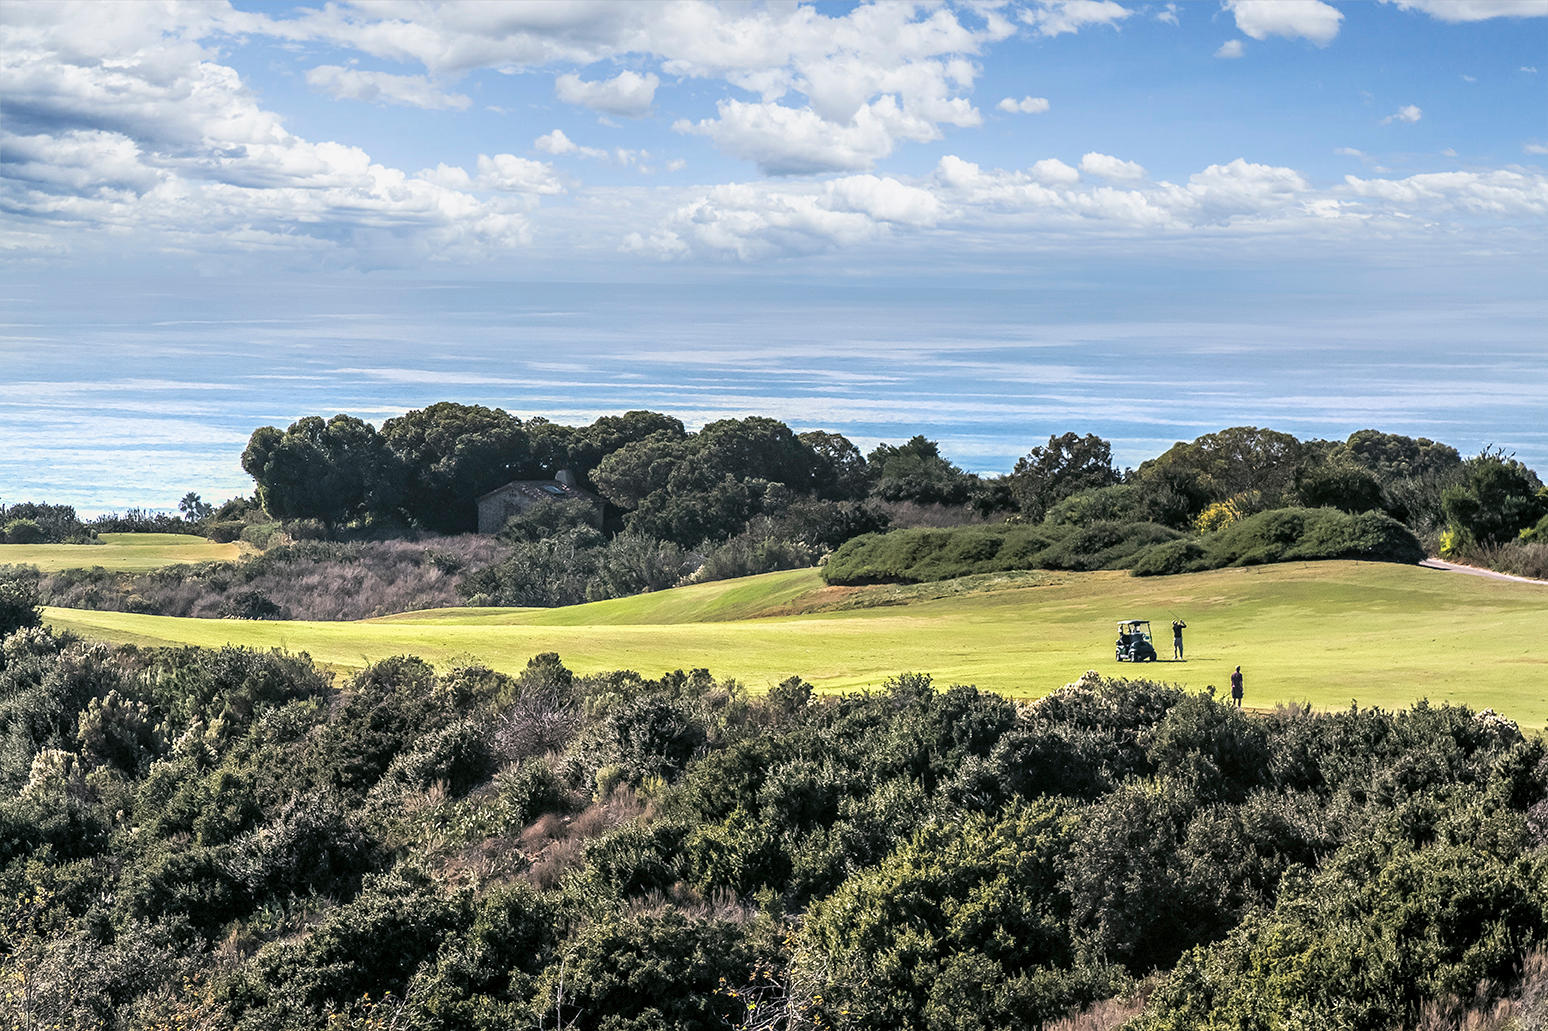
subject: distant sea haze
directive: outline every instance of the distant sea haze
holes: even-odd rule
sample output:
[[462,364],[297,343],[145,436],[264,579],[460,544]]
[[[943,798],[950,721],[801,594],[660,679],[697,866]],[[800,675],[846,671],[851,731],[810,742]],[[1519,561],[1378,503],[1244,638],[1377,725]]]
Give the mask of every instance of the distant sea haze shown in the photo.
[[1366,427],[1444,440],[1467,454],[1494,443],[1548,473],[1548,302],[1433,303],[1376,311],[1354,296],[1308,304],[1235,293],[1227,307],[1163,284],[1117,298],[1089,286],[826,283],[730,277],[717,285],[354,281],[251,286],[215,281],[168,289],[121,281],[90,292],[11,290],[0,301],[0,500],[70,503],[88,513],[134,506],[169,508],[189,489],[215,500],[252,490],[238,460],[252,428],[345,411],[374,423],[442,399],[485,404],[569,424],[636,407],[669,412],[693,428],[716,419],[757,414],[844,433],[863,447],[923,432],[960,466],[1000,473],[1049,435],[1074,430],[1108,437],[1119,465],[1135,465],[1175,442],[1230,425],[1265,425],[1300,436],[1339,438]]

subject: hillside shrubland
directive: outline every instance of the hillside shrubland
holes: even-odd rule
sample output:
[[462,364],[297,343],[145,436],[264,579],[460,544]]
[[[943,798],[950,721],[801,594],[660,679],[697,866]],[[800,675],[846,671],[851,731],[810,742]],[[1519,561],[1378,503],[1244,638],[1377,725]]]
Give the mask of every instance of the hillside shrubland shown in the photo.
[[862,535],[842,544],[826,562],[823,572],[829,583],[847,585],[877,583],[917,583],[975,574],[1030,569],[1088,570],[1126,568],[1153,546],[1182,540],[1183,533],[1157,524],[1099,521],[1084,525],[1036,524],[1010,524],[934,529],[912,529]]
[[[1427,552],[1528,576],[1548,576],[1548,490],[1523,464],[1493,448],[1466,460],[1444,443],[1364,429],[1341,441],[1303,441],[1273,430],[1238,426],[1179,443],[1133,470],[1115,469],[1107,441],[1068,432],[1032,449],[1006,477],[965,473],[923,435],[863,452],[839,433],[794,430],[763,417],[721,420],[692,433],[671,416],[638,410],[576,427],[516,417],[501,410],[443,402],[375,426],[343,415],[256,430],[242,460],[257,482],[257,495],[212,506],[190,492],[180,504],[184,519],[135,510],[82,523],[69,506],[12,505],[22,538],[89,540],[97,529],[177,528],[268,550],[231,567],[200,566],[139,575],[87,570],[38,578],[45,604],[177,615],[342,619],[448,605],[556,606],[823,563],[831,583],[920,582],[1000,571],[1130,569],[1142,575],[1301,559],[1346,558],[1412,562]],[[516,478],[549,478],[566,469],[606,503],[601,516],[553,503],[514,517],[487,547],[468,539],[478,494]]]
[[412,657],[389,659],[337,683],[302,656],[234,650],[113,650],[23,628],[0,645],[0,964],[7,1024],[63,1027],[290,1029],[325,1027],[676,1029],[764,1027],[1029,1029],[1092,1008],[1136,1013],[1133,1029],[1309,1025],[1378,1031],[1469,1008],[1529,1005],[1548,924],[1548,771],[1543,744],[1500,717],[1456,707],[1251,714],[1159,683],[1086,678],[1031,704],[904,674],[874,692],[822,698],[796,677],[757,697],[702,670],[650,679],[626,672],[579,677],[545,654],[514,678],[471,667],[439,673]]
[[1412,532],[1392,518],[1378,513],[1352,515],[1333,509],[1275,509],[1252,515],[1212,535],[1192,536],[1157,524],[1099,521],[1084,525],[1053,523],[897,531],[854,538],[837,549],[823,568],[825,578],[832,584],[917,583],[982,573],[1029,569],[1078,570],[1130,568],[1135,575],[1172,574],[1270,562],[1336,559],[1417,562],[1424,557],[1424,549]]

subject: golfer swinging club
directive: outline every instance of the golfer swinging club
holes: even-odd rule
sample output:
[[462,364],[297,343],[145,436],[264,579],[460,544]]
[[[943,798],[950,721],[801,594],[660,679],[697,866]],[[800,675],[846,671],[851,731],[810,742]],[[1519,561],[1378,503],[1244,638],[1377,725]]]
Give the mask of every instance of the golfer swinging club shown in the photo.
[[1179,619],[1175,619],[1172,623],[1172,627],[1174,639],[1174,659],[1186,661],[1184,660],[1183,639],[1183,630],[1186,628],[1187,624]]

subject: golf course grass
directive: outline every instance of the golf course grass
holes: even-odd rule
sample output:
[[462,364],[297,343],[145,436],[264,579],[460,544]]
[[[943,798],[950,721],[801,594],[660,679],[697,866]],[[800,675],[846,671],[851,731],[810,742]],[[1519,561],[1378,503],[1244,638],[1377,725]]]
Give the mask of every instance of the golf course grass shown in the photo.
[[[784,572],[560,609],[442,609],[358,622],[272,622],[193,619],[46,608],[47,623],[91,637],[142,644],[239,645],[305,652],[329,666],[353,668],[392,654],[417,654],[441,666],[476,661],[500,670],[518,671],[535,652],[556,651],[571,668],[584,672],[629,668],[651,676],[676,668],[704,667],[760,690],[794,673],[829,691],[872,686],[901,671],[931,672],[939,684],[970,683],[1018,697],[1037,697],[1093,669],[1111,675],[1144,675],[1198,689],[1224,686],[1234,665],[1244,668],[1249,706],[1268,707],[1280,702],[1397,707],[1425,698],[1490,707],[1528,726],[1548,724],[1548,586],[1496,581],[1415,567],[1363,562],[1317,562],[1243,568],[1167,577],[1133,578],[1121,572],[1008,574],[912,587],[830,588],[813,569]],[[1187,662],[1164,661],[1135,667],[1113,661],[1116,619],[1149,618],[1163,659],[1171,654],[1169,625],[1174,614],[1187,621]]]
[[0,565],[31,565],[46,573],[67,569],[99,567],[121,572],[143,572],[171,565],[212,561],[233,561],[239,558],[241,545],[234,543],[216,543],[199,536],[167,533],[103,533],[99,538],[102,543],[93,545],[61,544],[0,544]]

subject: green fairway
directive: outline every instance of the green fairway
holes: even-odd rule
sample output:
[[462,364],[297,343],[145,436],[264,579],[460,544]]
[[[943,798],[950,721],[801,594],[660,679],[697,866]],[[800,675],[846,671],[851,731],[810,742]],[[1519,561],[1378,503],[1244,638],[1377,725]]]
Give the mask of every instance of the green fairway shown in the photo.
[[100,535],[101,544],[91,545],[57,544],[24,545],[18,544],[0,544],[0,565],[32,565],[47,573],[67,569],[100,567],[115,571],[142,572],[176,564],[236,560],[240,554],[240,545],[235,543],[219,544],[198,536],[166,533],[107,533]]
[[[519,670],[535,652],[556,651],[579,672],[631,668],[649,675],[699,665],[760,690],[794,673],[827,690],[876,685],[897,671],[929,671],[939,683],[964,682],[1022,697],[1038,696],[1092,669],[1115,675],[1145,675],[1199,689],[1225,686],[1236,663],[1244,668],[1249,706],[1302,700],[1330,708],[1351,703],[1397,707],[1425,697],[1491,707],[1532,726],[1548,723],[1548,651],[1542,644],[1548,586],[1496,581],[1389,563],[1323,562],[1244,568],[1170,577],[1132,578],[1122,573],[1023,574],[917,587],[826,588],[815,570],[786,572],[562,609],[445,609],[352,623],[203,620],[59,609],[45,610],[48,623],[90,636],[147,644],[247,645],[305,651],[324,664],[352,668],[391,654],[415,653],[439,664],[476,660],[502,670]],[[1174,614],[1187,620],[1187,663],[1166,661],[1134,667],[1114,662],[1115,619],[1152,619],[1160,654],[1171,655],[1169,623]]]

